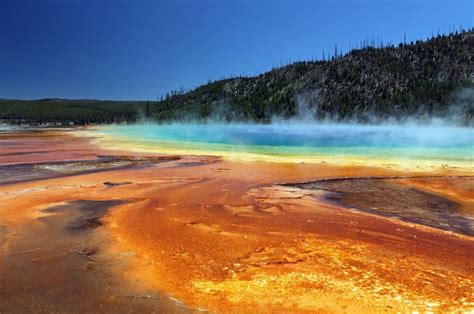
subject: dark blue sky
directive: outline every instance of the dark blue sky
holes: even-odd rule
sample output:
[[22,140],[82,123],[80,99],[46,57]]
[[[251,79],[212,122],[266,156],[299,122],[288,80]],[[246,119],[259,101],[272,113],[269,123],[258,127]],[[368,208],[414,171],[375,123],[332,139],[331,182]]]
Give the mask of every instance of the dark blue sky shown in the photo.
[[461,26],[472,27],[474,12],[472,0],[381,0],[311,1],[283,0],[277,1],[233,0],[105,1],[0,0],[0,98],[16,98],[29,99],[51,97],[72,98],[125,99],[155,99],[157,95],[180,87],[192,88],[210,80],[238,74],[251,75],[266,71],[275,66],[297,60],[320,59],[323,50],[332,52],[335,44],[347,52],[350,43],[357,43],[366,38],[381,38],[385,42],[400,42],[405,32],[408,40],[423,38]]

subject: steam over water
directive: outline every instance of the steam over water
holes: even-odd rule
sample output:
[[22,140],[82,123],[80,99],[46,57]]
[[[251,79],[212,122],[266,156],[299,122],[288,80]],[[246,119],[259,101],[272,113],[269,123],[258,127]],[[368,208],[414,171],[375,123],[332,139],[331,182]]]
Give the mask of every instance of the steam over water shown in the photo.
[[249,154],[257,158],[267,159],[283,157],[296,160],[355,159],[411,160],[445,162],[449,164],[456,163],[469,163],[473,161],[474,143],[473,129],[469,128],[438,126],[420,126],[406,125],[374,126],[331,124],[279,124],[261,125],[239,124],[171,124],[167,125],[147,124],[117,125],[101,127],[96,131],[110,142],[114,142],[132,148],[165,152],[173,151],[181,153],[218,155],[222,154],[228,156]]

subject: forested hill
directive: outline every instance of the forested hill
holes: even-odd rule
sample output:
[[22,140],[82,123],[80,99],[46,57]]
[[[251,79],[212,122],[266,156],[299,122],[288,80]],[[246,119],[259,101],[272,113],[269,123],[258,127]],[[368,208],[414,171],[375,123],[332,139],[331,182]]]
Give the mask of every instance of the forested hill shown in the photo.
[[341,120],[359,120],[413,117],[454,115],[459,119],[470,124],[474,113],[474,94],[472,90],[474,79],[474,30],[455,34],[438,36],[426,41],[375,48],[369,45],[363,44],[364,48],[353,50],[348,54],[331,56],[329,61],[299,62],[275,69],[256,77],[243,77],[221,80],[200,87],[190,92],[183,94],[176,92],[152,108],[151,115],[157,119],[215,118],[230,120],[253,120],[265,123],[274,117],[288,118],[297,115],[307,117],[314,114],[316,118],[331,118]]
[[268,122],[275,118],[308,118],[348,120],[363,122],[396,119],[427,117],[451,117],[460,123],[472,125],[474,112],[474,29],[449,35],[441,35],[425,41],[379,47],[363,43],[361,47],[342,56],[336,52],[325,61],[298,62],[275,69],[255,77],[239,77],[212,82],[188,92],[173,92],[160,102],[118,102],[87,100],[68,100],[48,99],[37,101],[0,100],[0,121],[12,123],[38,123],[49,122],[83,124],[121,122],[133,122],[143,119],[159,121],[215,119],[229,121],[243,121]]

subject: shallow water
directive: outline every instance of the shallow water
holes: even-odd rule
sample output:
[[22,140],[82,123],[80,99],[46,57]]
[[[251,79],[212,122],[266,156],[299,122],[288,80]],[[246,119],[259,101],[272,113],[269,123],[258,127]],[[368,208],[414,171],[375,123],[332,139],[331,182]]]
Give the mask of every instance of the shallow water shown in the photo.
[[260,125],[238,124],[170,124],[166,125],[148,124],[138,124],[136,125],[116,125],[99,127],[95,133],[128,148],[133,148],[206,154],[240,155],[250,154],[267,159],[282,157],[288,157],[300,160],[315,158],[332,158],[349,159],[354,158],[396,160],[415,160],[443,162],[468,163],[472,161],[474,149],[474,138],[473,129],[469,128],[438,126],[420,126],[406,125],[372,126],[333,124],[282,124]]

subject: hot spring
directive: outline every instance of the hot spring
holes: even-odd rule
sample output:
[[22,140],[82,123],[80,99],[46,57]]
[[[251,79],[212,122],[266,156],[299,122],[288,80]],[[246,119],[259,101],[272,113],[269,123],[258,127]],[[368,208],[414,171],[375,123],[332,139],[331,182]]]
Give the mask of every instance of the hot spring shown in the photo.
[[224,158],[237,159],[296,162],[380,163],[398,164],[402,163],[420,166],[457,166],[465,168],[472,168],[474,145],[474,134],[471,128],[439,126],[401,125],[383,125],[379,126],[340,124],[288,124],[263,125],[245,124],[148,124],[100,126],[90,132],[104,146],[109,148],[177,154],[223,156]]

